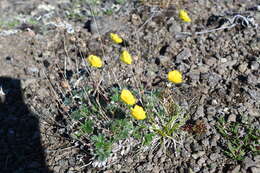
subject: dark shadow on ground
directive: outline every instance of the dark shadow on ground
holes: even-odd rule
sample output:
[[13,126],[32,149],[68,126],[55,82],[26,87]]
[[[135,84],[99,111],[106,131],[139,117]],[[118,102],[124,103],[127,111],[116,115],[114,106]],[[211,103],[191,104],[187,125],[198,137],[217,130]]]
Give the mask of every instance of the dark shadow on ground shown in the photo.
[[[45,159],[43,149],[41,145],[41,137],[39,129],[39,122],[37,116],[30,112],[30,111],[24,102],[21,88],[21,84],[19,80],[6,77],[0,77],[0,97],[1,95],[0,104],[0,173],[49,173],[53,172],[46,167],[45,163]],[[5,97],[1,91],[1,87],[5,94]]]

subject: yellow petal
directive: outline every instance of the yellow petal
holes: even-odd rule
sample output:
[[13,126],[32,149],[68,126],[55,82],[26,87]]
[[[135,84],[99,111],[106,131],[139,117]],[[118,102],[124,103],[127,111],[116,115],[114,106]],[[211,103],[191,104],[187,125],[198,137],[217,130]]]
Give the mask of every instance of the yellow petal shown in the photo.
[[120,96],[121,100],[125,103],[129,105],[134,105],[135,104],[137,100],[136,99],[129,90],[125,89],[123,89]]
[[174,71],[170,71],[168,74],[168,80],[176,84],[179,84],[183,82],[182,76],[181,72],[180,72],[177,70],[172,70]]
[[132,64],[132,58],[128,51],[124,50],[121,55],[120,58],[121,61],[127,64]]
[[191,20],[188,14],[185,10],[180,10],[179,14],[179,18],[185,22],[191,22]]
[[118,34],[110,33],[110,37],[112,41],[113,40],[116,44],[119,44],[123,42],[123,40]]
[[134,108],[131,108],[131,114],[135,119],[140,120],[144,120],[146,117],[146,113],[142,107],[137,105],[135,105]]
[[97,56],[93,55],[89,55],[87,58],[88,63],[93,67],[97,67],[98,68],[102,67],[103,64],[101,58]]

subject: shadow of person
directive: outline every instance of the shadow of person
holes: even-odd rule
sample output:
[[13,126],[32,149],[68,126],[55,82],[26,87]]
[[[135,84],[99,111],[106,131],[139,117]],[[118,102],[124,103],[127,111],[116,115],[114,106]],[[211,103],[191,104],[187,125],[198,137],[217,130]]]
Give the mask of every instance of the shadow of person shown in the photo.
[[0,77],[0,143],[0,173],[30,173],[34,172],[41,173],[51,173],[52,171],[48,170],[45,164],[45,159],[43,149],[41,145],[41,137],[39,129],[39,122],[37,116],[30,112],[28,108],[24,102],[22,93],[20,80],[10,78],[6,77]]

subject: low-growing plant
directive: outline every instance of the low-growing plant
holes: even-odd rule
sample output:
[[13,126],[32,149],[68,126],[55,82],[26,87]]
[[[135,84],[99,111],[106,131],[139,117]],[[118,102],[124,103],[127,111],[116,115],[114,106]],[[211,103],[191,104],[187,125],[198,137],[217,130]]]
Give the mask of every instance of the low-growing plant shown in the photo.
[[259,144],[260,136],[260,130],[256,128],[252,127],[247,124],[235,122],[229,123],[223,118],[225,117],[221,117],[218,121],[216,128],[221,135],[225,142],[224,150],[223,151],[226,155],[235,160],[239,161],[244,160],[246,156],[250,154],[255,155],[259,155],[260,153],[260,142]]
[[[117,87],[112,88],[108,89],[106,97],[108,99],[106,104],[101,104],[97,96],[99,94],[94,94],[95,89],[89,89],[85,92],[79,91],[78,93],[74,91],[72,93],[73,97],[78,99],[81,105],[71,113],[71,118],[80,122],[75,134],[73,136],[80,139],[85,138],[92,142],[93,154],[98,160],[103,161],[111,155],[113,144],[128,138],[134,138],[138,141],[140,141],[141,146],[148,146],[152,148],[156,146],[159,143],[164,145],[167,143],[174,143],[179,140],[179,135],[181,131],[181,127],[184,124],[188,117],[174,101],[170,95],[166,100],[163,94],[163,90],[159,90],[147,91],[142,94],[142,98],[139,99],[135,97],[138,92],[127,90],[122,96],[122,91]],[[136,99],[138,99],[145,111],[146,116],[144,120],[135,119],[133,116],[129,116],[132,105],[130,104],[136,104]],[[129,101],[126,97],[128,96],[131,97]],[[73,101],[67,102],[72,104]]]
[[91,137],[91,141],[94,145],[95,149],[94,153],[97,157],[99,160],[103,161],[107,158],[108,158],[111,153],[112,149],[112,142],[106,139],[104,135],[100,134],[96,135],[95,135]]

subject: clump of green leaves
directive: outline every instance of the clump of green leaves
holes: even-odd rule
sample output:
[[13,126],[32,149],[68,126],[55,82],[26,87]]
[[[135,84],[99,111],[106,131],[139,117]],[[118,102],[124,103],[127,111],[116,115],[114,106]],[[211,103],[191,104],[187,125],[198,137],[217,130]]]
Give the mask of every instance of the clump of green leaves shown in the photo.
[[[139,149],[143,146],[148,146],[152,148],[157,145],[159,140],[164,144],[177,140],[181,131],[181,126],[184,124],[188,117],[176,103],[170,98],[165,99],[162,91],[158,90],[143,92],[141,100],[142,106],[144,107],[147,114],[147,119],[140,121],[136,120],[129,115],[129,107],[120,101],[120,89],[116,87],[107,89],[107,95],[102,95],[102,93],[95,92],[95,89],[86,89],[84,91],[74,92],[71,94],[81,103],[80,106],[71,113],[71,118],[80,122],[80,124],[74,136],[79,139],[86,138],[91,142],[93,150],[93,154],[98,160],[103,161],[107,159],[111,154],[113,144],[117,145],[119,141],[134,137],[139,143]],[[66,103],[73,105],[73,100],[68,99]],[[134,91],[135,95],[139,95],[137,91]],[[151,144],[155,145],[151,146]]]
[[255,155],[259,155],[260,153],[260,142],[259,144],[260,136],[260,129],[258,129],[251,127],[247,124],[239,123],[238,122],[228,123],[223,117],[218,120],[217,126],[216,126],[218,131],[221,135],[226,143],[224,147],[224,153],[231,158],[238,161],[244,160],[247,155],[250,154]]
[[112,121],[110,128],[111,132],[113,133],[112,138],[112,140],[116,142],[117,141],[128,138],[133,132],[134,128],[133,123],[130,121],[126,119],[118,119],[120,120],[116,120]]
[[171,95],[167,95],[165,99],[166,90],[162,91],[163,90],[156,90],[147,93],[144,98],[145,98],[144,102],[146,103],[145,107],[148,108],[149,114],[150,115],[149,120],[150,125],[151,124],[152,128],[151,128],[156,134],[160,136],[164,139],[177,140],[178,135],[180,134],[181,128],[185,123],[187,120],[189,116],[175,103]]
[[91,138],[92,143],[94,144],[95,150],[94,152],[98,159],[102,161],[103,161],[107,158],[108,158],[111,153],[112,149],[112,143],[111,141],[106,139],[104,135],[100,134],[96,135],[95,135],[92,137]]

